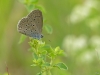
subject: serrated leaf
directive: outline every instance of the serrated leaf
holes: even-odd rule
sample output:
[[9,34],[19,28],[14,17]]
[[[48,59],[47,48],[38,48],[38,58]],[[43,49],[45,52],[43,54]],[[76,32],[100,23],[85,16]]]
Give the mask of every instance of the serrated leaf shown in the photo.
[[19,43],[20,45],[26,38],[26,36],[22,34],[20,38]]
[[67,70],[69,68],[63,63],[62,62],[55,64],[54,67],[57,67],[62,70]]

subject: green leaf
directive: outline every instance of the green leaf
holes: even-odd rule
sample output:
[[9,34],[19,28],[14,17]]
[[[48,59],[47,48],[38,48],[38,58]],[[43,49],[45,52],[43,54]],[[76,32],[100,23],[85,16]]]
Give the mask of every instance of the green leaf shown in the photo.
[[42,54],[45,55],[47,54],[47,51],[42,51]]
[[61,47],[56,47],[55,50],[55,54],[58,55],[63,54],[64,51],[59,48]]
[[63,63],[62,62],[55,64],[54,67],[57,67],[62,70],[67,70],[69,68]]
[[52,49],[50,45],[45,45],[40,49],[45,50],[49,53],[50,52],[52,52]]
[[26,36],[22,34],[20,38],[19,43],[20,45],[26,38]]
[[56,47],[55,50],[57,53],[60,49],[61,51],[60,47]]
[[41,66],[50,66],[50,63],[46,62]]
[[40,67],[42,65],[44,61],[43,62],[43,58],[39,58],[37,59],[37,63]]
[[41,56],[43,60],[46,60],[46,54],[42,54]]
[[47,33],[52,34],[53,31],[51,26],[49,25],[44,25],[44,27],[47,32]]
[[31,39],[30,43],[29,41],[30,46],[34,48],[35,49],[37,49],[40,43],[40,41],[36,39]]
[[36,53],[34,53],[32,54],[34,59],[38,59],[38,57]]

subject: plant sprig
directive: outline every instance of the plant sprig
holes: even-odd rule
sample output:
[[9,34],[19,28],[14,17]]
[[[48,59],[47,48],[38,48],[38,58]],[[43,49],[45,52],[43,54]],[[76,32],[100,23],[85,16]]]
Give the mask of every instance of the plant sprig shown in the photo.
[[[54,59],[60,55],[63,54],[63,49],[62,51],[59,47],[53,48],[49,45],[46,45],[45,42],[40,41],[42,40],[31,39],[31,41],[29,43],[31,47],[31,49],[33,56],[33,64],[30,66],[39,66],[41,70],[37,75],[44,75],[42,74],[47,75],[52,75],[50,71],[51,69],[56,67],[62,70],[67,70],[68,69],[66,65],[62,62],[54,63]],[[50,61],[47,60],[48,58],[49,60]]]

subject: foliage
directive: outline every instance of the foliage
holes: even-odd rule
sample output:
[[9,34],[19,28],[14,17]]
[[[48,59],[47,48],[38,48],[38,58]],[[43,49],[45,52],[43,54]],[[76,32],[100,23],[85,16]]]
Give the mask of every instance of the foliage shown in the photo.
[[62,51],[59,47],[53,48],[49,45],[46,45],[45,42],[39,41],[41,40],[31,39],[31,41],[29,43],[31,47],[30,51],[32,51],[33,57],[33,64],[30,66],[39,66],[41,68],[41,72],[38,73],[38,75],[42,75],[42,74],[46,73],[46,75],[52,75],[50,71],[51,69],[56,67],[62,70],[67,70],[67,66],[62,62],[54,63],[55,58],[60,55],[63,54],[63,49]]

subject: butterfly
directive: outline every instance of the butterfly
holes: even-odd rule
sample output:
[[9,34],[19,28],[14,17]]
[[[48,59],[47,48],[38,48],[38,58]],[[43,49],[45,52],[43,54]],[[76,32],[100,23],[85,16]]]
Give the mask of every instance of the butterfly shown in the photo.
[[41,11],[37,9],[38,10],[34,10],[31,12],[25,17],[21,19],[18,23],[17,28],[18,32],[30,37],[33,37],[35,39],[40,39],[44,36],[40,33],[42,33],[43,22],[43,18],[42,13]]

